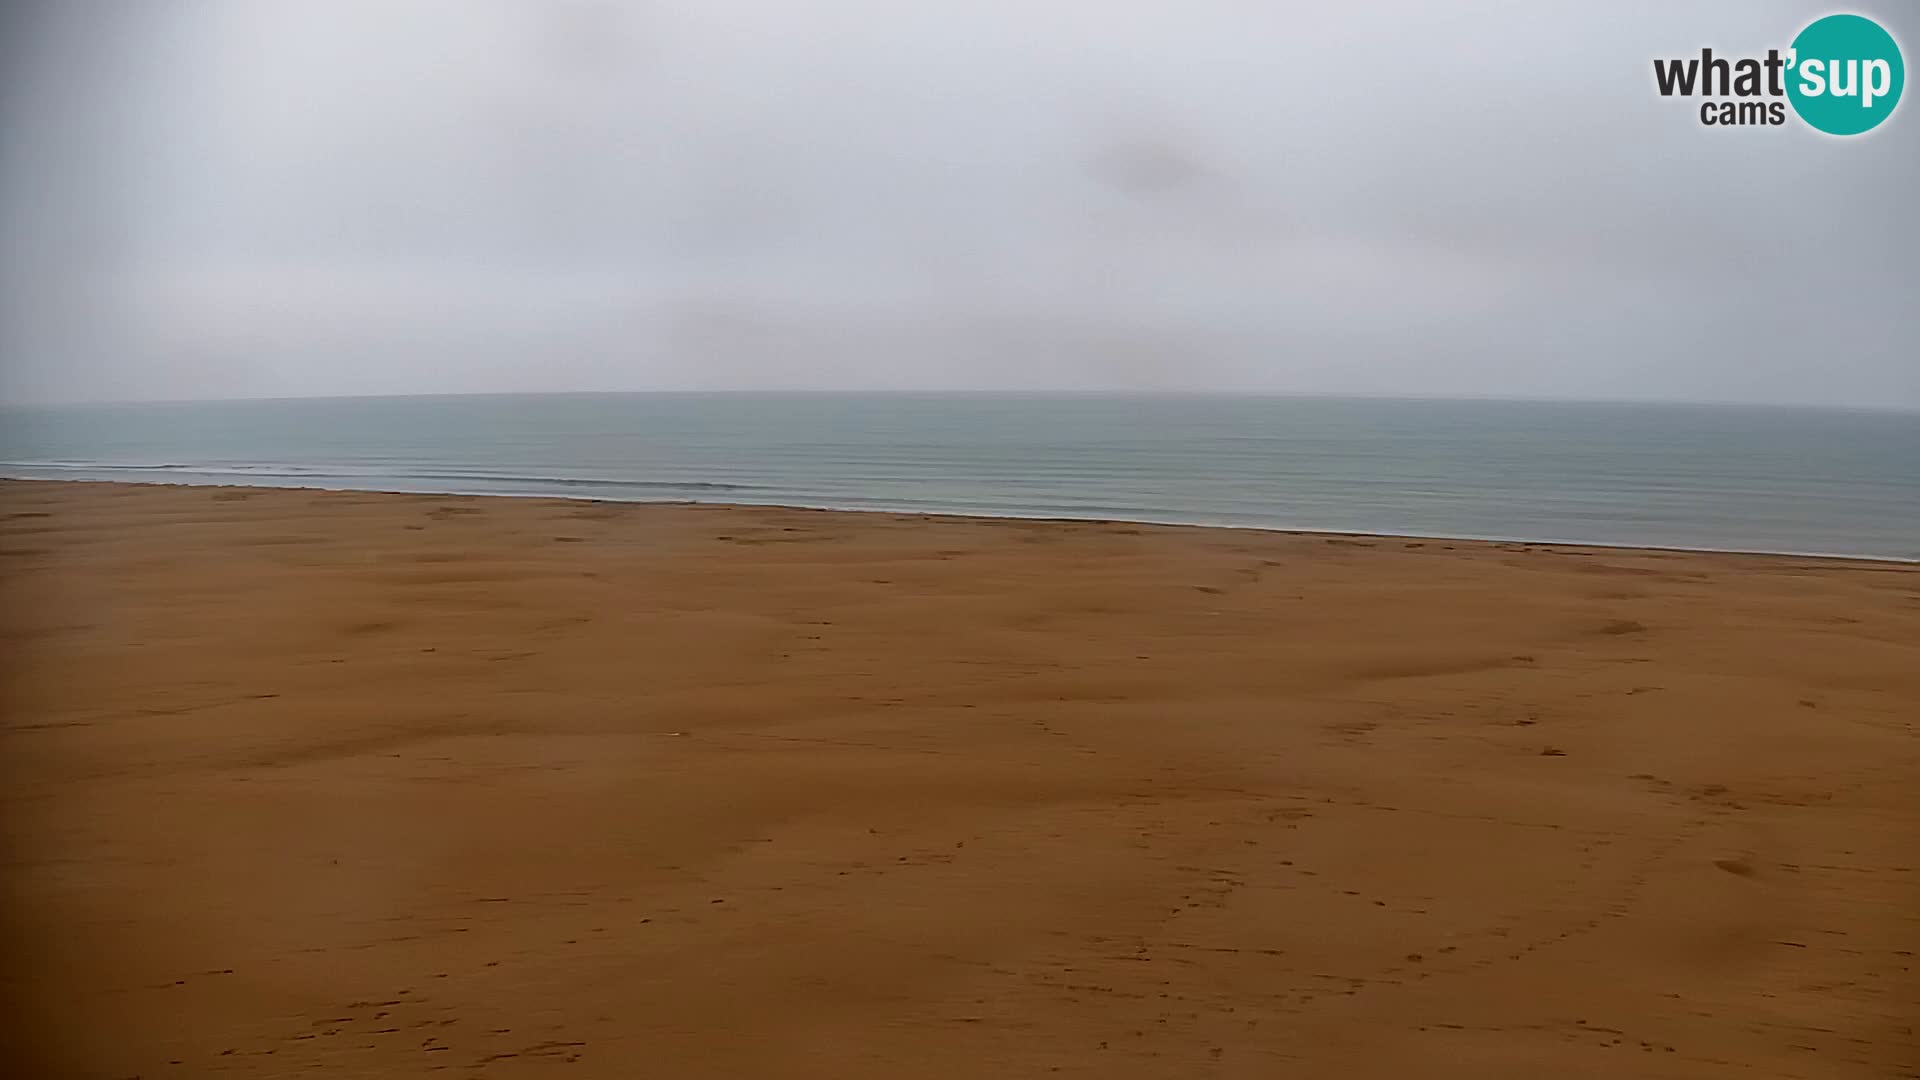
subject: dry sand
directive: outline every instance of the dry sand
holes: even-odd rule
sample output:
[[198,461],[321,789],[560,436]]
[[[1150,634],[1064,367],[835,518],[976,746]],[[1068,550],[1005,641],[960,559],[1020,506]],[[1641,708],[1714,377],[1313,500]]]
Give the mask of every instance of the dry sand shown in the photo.
[[656,1077],[1888,1077],[1920,1070],[1920,650],[1920,568],[1839,561],[1151,527],[350,493],[14,483],[0,489],[6,639],[7,1002],[23,1076]]

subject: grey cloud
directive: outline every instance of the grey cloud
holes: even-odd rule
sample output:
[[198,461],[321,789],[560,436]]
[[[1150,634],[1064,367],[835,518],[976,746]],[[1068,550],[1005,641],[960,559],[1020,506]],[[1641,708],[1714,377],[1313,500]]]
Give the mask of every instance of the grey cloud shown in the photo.
[[[48,2],[10,6],[0,86],[0,392],[17,399],[715,387],[1168,389],[1746,400],[1920,407],[1915,105],[1863,140],[1832,141],[1798,128],[1712,131],[1652,91],[1650,59],[1700,48],[1761,52],[1825,9],[1804,4],[1367,6],[1326,10],[1212,0],[1007,2],[455,0],[161,0],[141,5]],[[1872,11],[1908,41],[1920,41],[1910,10]]]

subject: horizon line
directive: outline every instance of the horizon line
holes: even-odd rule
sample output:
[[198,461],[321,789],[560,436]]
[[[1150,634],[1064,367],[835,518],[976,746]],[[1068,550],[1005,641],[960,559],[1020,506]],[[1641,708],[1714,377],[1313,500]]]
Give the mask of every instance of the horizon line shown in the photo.
[[1479,394],[1416,394],[1385,392],[1114,388],[657,388],[633,389],[438,391],[330,394],[0,401],[0,408],[15,409],[168,405],[204,405],[312,401],[396,400],[422,398],[569,397],[624,396],[748,396],[997,397],[1162,398],[1215,398],[1538,404],[1775,409],[1920,414],[1920,405],[1728,400],[1724,399],[1579,397]]

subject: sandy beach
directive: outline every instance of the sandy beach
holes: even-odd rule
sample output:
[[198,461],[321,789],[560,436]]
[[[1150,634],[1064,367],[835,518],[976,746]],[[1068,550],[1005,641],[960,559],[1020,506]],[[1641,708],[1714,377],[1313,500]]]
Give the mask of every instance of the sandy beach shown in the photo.
[[793,510],[102,484],[0,484],[7,1000],[15,1075],[42,1077],[1090,1077],[1894,1077],[1920,1071],[1920,566],[1838,560]]

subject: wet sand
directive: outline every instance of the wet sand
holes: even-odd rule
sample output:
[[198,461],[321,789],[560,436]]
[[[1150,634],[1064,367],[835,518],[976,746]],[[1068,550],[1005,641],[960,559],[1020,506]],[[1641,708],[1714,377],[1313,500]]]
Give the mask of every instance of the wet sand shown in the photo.
[[1920,1070],[1920,567],[1812,559],[779,510],[291,491],[17,483],[0,486],[5,652],[6,1003],[18,1075],[96,1077],[1089,1077],[1893,1077]]

